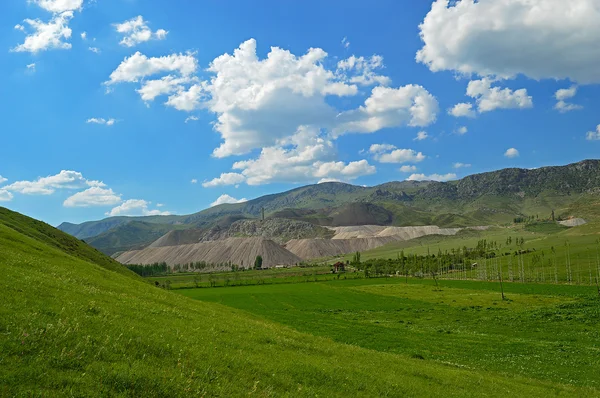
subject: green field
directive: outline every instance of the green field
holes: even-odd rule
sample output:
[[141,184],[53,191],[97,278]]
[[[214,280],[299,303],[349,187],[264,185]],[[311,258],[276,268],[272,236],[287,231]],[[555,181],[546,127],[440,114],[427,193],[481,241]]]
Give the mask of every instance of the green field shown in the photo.
[[[0,396],[114,396],[125,397],[250,396],[271,397],[288,396],[498,396],[600,396],[598,365],[600,304],[593,287],[506,283],[507,301],[500,300],[497,283],[462,281],[440,281],[441,291],[428,280],[396,278],[357,279],[180,290],[172,291],[154,286],[83,243],[42,223],[0,208]],[[284,280],[298,276],[286,275],[278,278]]]
[[442,281],[438,290],[432,281],[409,280],[408,284],[401,278],[367,280],[340,280],[322,283],[183,290],[179,291],[183,295],[207,302],[223,304],[293,328],[305,333],[330,339],[334,341],[370,350],[421,359],[423,363],[437,363],[451,368],[482,371],[514,377],[528,377],[544,382],[555,382],[600,389],[600,300],[594,288],[579,286],[562,286],[523,284],[506,284],[507,300],[501,300],[498,284],[478,282]]

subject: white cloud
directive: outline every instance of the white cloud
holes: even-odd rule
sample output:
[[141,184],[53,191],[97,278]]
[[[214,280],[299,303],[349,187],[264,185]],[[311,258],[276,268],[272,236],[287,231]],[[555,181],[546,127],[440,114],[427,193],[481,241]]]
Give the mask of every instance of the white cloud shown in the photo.
[[114,208],[109,212],[106,213],[107,216],[141,216],[164,215],[170,215],[170,212],[165,212],[157,210],[151,210],[148,208],[151,203],[144,200],[136,199],[131,199],[125,201],[120,205]]
[[583,109],[583,106],[567,102],[566,100],[573,98],[576,94],[578,89],[576,85],[574,85],[567,89],[560,89],[556,91],[555,96],[557,102],[554,108],[561,113],[565,113],[571,111]]
[[[24,22],[34,31],[25,37],[25,41],[11,50],[17,52],[29,52],[35,54],[41,51],[53,49],[69,49],[73,46],[64,40],[70,39],[72,32],[68,25],[73,16],[73,11],[66,11],[59,14],[55,14],[49,22],[45,23],[39,19],[25,19]],[[19,30],[25,31],[25,28],[21,25],[17,25]]]
[[13,198],[13,194],[7,190],[0,188],[0,202],[7,202],[12,200]]
[[0,175],[0,184],[2,184],[7,181],[9,180],[5,178]]
[[473,118],[476,116],[476,112],[473,109],[473,104],[469,103],[461,103],[457,104],[447,112],[454,117],[466,117]]
[[350,43],[347,38],[348,37],[344,37],[341,42],[342,46],[347,49],[348,47],[349,49]]
[[397,149],[395,146],[387,144],[372,144],[369,150],[376,160],[382,163],[403,163],[414,162],[414,163],[423,161],[426,157],[422,152],[417,152],[411,149]]
[[374,55],[369,58],[352,56],[338,62],[338,74],[341,74],[343,80],[350,83],[357,84],[365,86],[378,84],[383,85],[388,85],[391,83],[391,79],[386,76],[376,74],[375,70],[384,68],[383,59],[380,55]]
[[219,177],[209,181],[205,181],[202,185],[205,187],[213,187],[231,185],[235,185],[243,182],[247,179],[242,174],[236,173],[222,173]]
[[160,207],[158,208],[163,207],[165,206],[165,205],[161,203],[158,203],[157,202],[156,207]]
[[505,157],[511,158],[515,158],[519,156],[519,151],[515,148],[509,148],[504,154]]
[[465,0],[461,1],[437,0],[432,5],[431,9],[420,26],[420,34],[425,46],[417,52],[416,61],[426,64],[432,71],[453,70],[465,75],[495,76],[508,79],[521,73],[533,79],[568,79],[582,83],[600,83],[600,47],[596,44],[600,33],[600,8],[597,0],[566,1],[562,0],[511,0],[481,1]]
[[437,100],[423,87],[416,85],[407,85],[397,89],[380,86],[373,88],[371,96],[365,101],[365,105],[353,110],[340,113],[337,118],[338,125],[332,130],[335,135],[340,135],[347,132],[364,133],[371,133],[385,128],[405,126],[422,127],[427,126],[436,121],[439,108]]
[[112,118],[108,119],[100,118],[91,118],[86,120],[86,123],[91,124],[97,124],[110,126],[114,125],[117,121],[116,120]]
[[[203,82],[193,75],[198,66],[193,54],[154,58],[149,58],[139,52],[124,60],[112,74],[106,85],[144,80],[138,91],[145,101],[151,101],[160,96],[169,96],[165,105],[189,112],[199,109],[206,109],[216,115],[215,129],[222,137],[222,144],[212,152],[215,157],[242,155],[259,148],[281,149],[281,142],[287,142],[303,128],[323,130],[332,139],[349,132],[370,133],[386,127],[425,126],[435,122],[438,109],[437,100],[421,86],[411,85],[398,88],[375,87],[364,105],[352,111],[341,111],[333,107],[325,98],[359,95],[357,85],[388,82],[376,76],[374,70],[383,67],[382,57],[376,55],[370,58],[352,57],[339,62],[334,71],[325,67],[326,51],[312,47],[304,55],[298,56],[274,46],[263,60],[257,56],[255,39],[251,39],[241,44],[232,54],[224,54],[214,59],[206,70],[213,76]],[[164,74],[151,79],[146,78],[159,74]]]
[[400,173],[401,172],[406,173],[413,173],[417,171],[417,167],[414,165],[405,165],[399,168]]
[[47,11],[54,13],[62,13],[68,11],[76,11],[81,10],[84,0],[29,0]]
[[132,56],[125,58],[115,71],[112,72],[109,79],[105,84],[109,85],[124,82],[137,82],[141,79],[161,73],[166,72],[177,72],[184,76],[189,76],[196,72],[198,66],[197,61],[192,53],[185,54],[174,54],[166,56],[149,58],[139,52],[135,52]]
[[564,101],[558,101],[556,105],[555,104],[554,109],[558,110],[560,113],[564,113],[576,110],[579,110],[583,109],[583,106],[566,102]]
[[49,195],[53,193],[58,189],[80,189],[86,187],[102,187],[106,185],[98,181],[86,180],[80,172],[63,170],[58,174],[45,177],[40,177],[33,181],[18,181],[3,187],[3,189],[23,194],[38,195]]
[[81,33],[80,36],[82,40],[87,40],[87,31],[86,33],[85,31]]
[[455,169],[464,168],[470,168],[471,166],[471,164],[465,163],[457,162],[453,164],[453,166]]
[[478,106],[478,110],[480,113],[492,111],[496,109],[525,109],[533,107],[532,97],[528,96],[527,89],[512,90],[508,88],[491,87],[492,80],[484,77],[483,79],[470,81],[467,88],[467,95],[476,99]]
[[406,180],[411,181],[438,181],[443,182],[455,179],[458,177],[455,173],[449,173],[444,175],[436,174],[427,175],[423,174],[413,174]]
[[210,207],[212,207],[223,204],[232,204],[248,202],[246,198],[238,199],[226,194],[223,194],[215,201],[211,203]]
[[555,96],[556,100],[558,101],[562,101],[573,98],[576,95],[577,91],[577,87],[578,86],[574,85],[567,89],[560,89],[556,91]]
[[189,76],[179,77],[172,75],[168,75],[158,79],[145,81],[140,89],[136,90],[144,101],[153,101],[156,97],[173,93],[179,91],[184,91],[184,85],[194,80]]
[[113,192],[113,190],[99,187],[91,187],[83,191],[77,193],[71,196],[64,201],[63,206],[68,207],[80,207],[103,206],[112,206],[121,203],[121,197]]
[[28,70],[35,71],[36,65],[35,63],[30,63],[32,64],[29,64],[26,66]]
[[197,179],[193,179],[189,182],[191,182],[191,184],[197,184],[198,180]]
[[196,116],[192,116],[194,115],[190,116],[185,119],[185,123],[187,123],[191,121],[197,121],[200,119]]
[[99,48],[95,47],[88,47],[88,50],[92,52],[97,54],[101,53],[101,50]]
[[[280,139],[294,135],[300,126],[310,126],[329,127],[335,122],[335,117],[338,112],[324,101],[326,96],[339,96],[356,95],[357,87],[343,82],[343,76],[339,76],[324,67],[322,62],[327,56],[326,52],[318,48],[311,48],[305,55],[297,56],[286,50],[276,47],[272,47],[266,58],[261,60],[256,53],[256,40],[250,39],[239,46],[232,55],[228,54],[221,55],[212,61],[208,70],[214,74],[204,91],[211,97],[206,103],[207,108],[217,115],[216,131],[220,133],[224,141],[221,146],[214,151],[214,156],[221,157],[244,154],[255,148],[262,148],[272,146]],[[196,104],[192,104],[187,108],[191,108]]]
[[416,137],[412,140],[415,141],[421,141],[426,139],[429,137],[427,132],[423,131],[419,131],[421,132],[418,132]]
[[364,159],[347,163],[335,161],[336,155],[333,142],[325,137],[315,129],[301,128],[296,134],[288,139],[281,140],[274,146],[263,148],[260,154],[257,158],[235,162],[232,169],[239,172],[229,175],[224,175],[214,180],[208,182],[208,184],[223,185],[227,184],[232,185],[242,182],[240,175],[244,177],[247,185],[260,185],[278,182],[304,183],[317,181],[324,178],[350,181],[361,176],[375,173],[376,169]]
[[14,26],[14,29],[17,30],[24,32],[25,32],[25,27],[23,25],[19,24],[18,24]]
[[154,39],[161,40],[165,39],[168,33],[165,29],[160,29],[155,32],[152,32],[147,23],[140,14],[139,16],[135,17],[122,23],[114,24],[116,31],[124,35],[124,37],[120,42],[121,46],[132,47],[140,43]]
[[468,128],[465,126],[460,126],[456,131],[455,130],[456,134],[463,135],[467,133],[468,132]]
[[587,132],[586,137],[586,139],[591,141],[600,140],[600,125],[598,125],[596,129],[596,131],[593,131]]

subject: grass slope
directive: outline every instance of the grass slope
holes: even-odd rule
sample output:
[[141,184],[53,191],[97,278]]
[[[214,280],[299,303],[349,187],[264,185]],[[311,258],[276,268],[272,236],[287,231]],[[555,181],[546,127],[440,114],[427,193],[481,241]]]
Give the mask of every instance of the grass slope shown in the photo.
[[68,234],[61,231],[45,223],[25,216],[2,207],[0,207],[0,224],[12,229],[22,234],[59,250],[67,254],[78,258],[82,260],[91,262],[109,270],[117,272],[128,276],[137,278],[137,275],[125,268],[121,264],[105,255],[94,248]]
[[223,305],[196,301],[151,286],[65,252],[45,234],[35,234],[12,217],[12,227],[0,222],[0,302],[0,396],[143,396],[147,397],[202,396],[473,396],[505,396],[516,393],[528,396],[593,396],[598,391],[523,377],[499,375],[475,369],[467,370],[426,360],[412,359],[407,356],[346,345],[325,337],[316,337]]

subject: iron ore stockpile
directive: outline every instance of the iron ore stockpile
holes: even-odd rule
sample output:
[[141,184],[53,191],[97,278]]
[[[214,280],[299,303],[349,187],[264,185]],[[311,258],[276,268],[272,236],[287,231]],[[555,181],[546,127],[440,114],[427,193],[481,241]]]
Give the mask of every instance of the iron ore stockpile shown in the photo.
[[294,265],[299,263],[303,260],[271,240],[258,237],[248,238],[229,238],[221,240],[173,246],[153,247],[125,252],[117,257],[117,261],[126,264],[151,264],[161,262],[165,262],[170,265],[185,264],[192,262],[203,261],[210,264],[224,264],[229,262],[247,268],[251,268],[257,256],[263,256],[263,267],[267,268],[279,265]]

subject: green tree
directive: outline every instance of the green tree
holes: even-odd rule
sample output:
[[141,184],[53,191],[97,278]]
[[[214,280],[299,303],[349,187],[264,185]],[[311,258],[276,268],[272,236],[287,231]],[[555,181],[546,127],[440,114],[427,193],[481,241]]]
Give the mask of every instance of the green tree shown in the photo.
[[254,268],[257,269],[261,269],[262,267],[263,259],[261,255],[258,255],[255,260],[254,264]]

